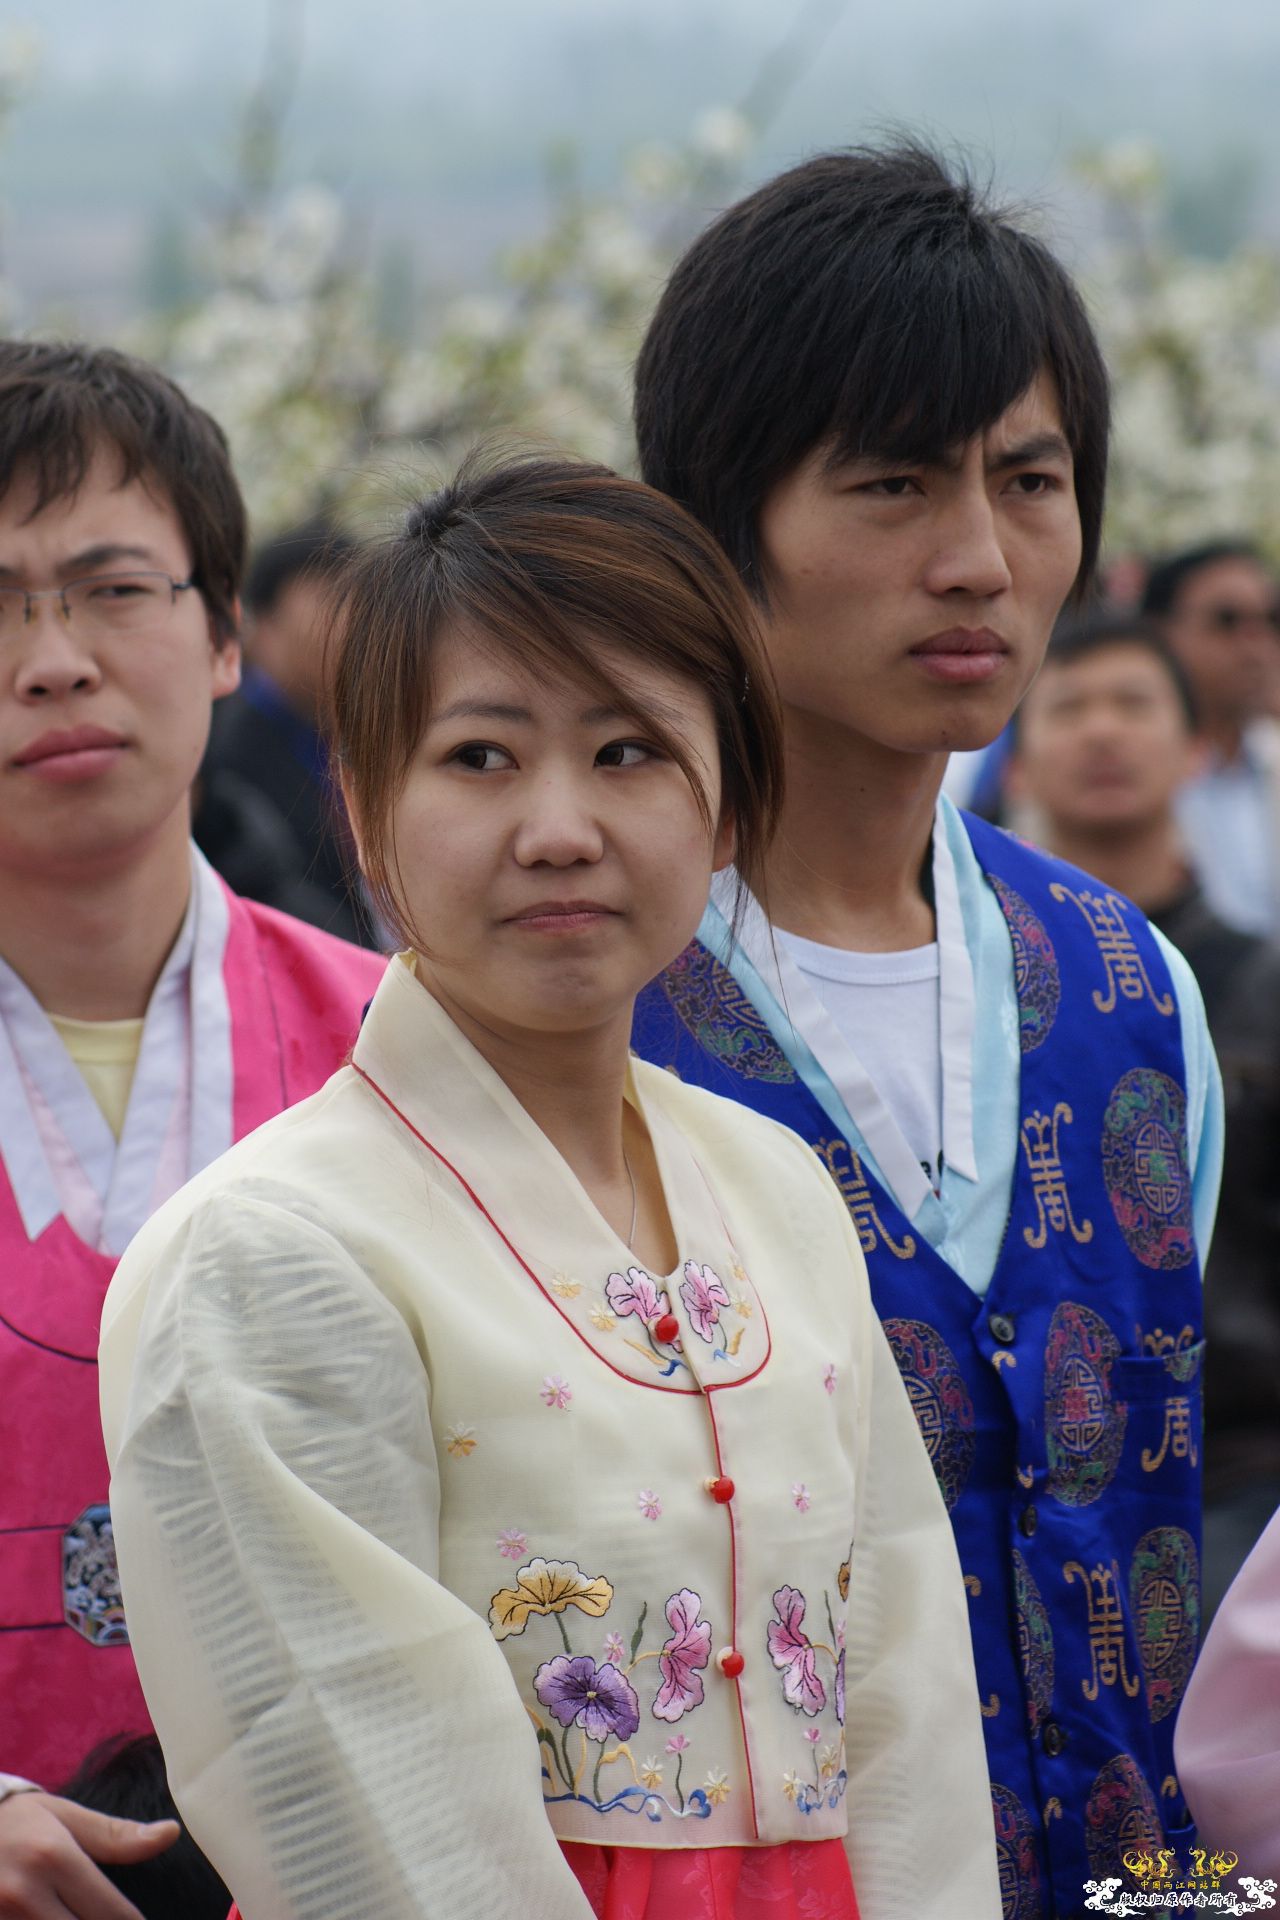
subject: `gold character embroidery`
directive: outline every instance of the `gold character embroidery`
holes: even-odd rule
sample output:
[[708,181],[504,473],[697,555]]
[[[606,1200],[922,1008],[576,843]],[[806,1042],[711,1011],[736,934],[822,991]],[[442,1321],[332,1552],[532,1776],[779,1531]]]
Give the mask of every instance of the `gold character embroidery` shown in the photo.
[[844,1139],[824,1139],[816,1144],[815,1151],[833,1178],[848,1207],[863,1251],[867,1254],[874,1253],[879,1240],[891,1254],[902,1260],[912,1259],[917,1251],[914,1237],[908,1234],[901,1243],[896,1243],[885,1228],[856,1151]]
[[1120,1597],[1120,1573],[1115,1561],[1108,1567],[1099,1563],[1090,1574],[1079,1561],[1071,1561],[1064,1566],[1063,1572],[1068,1584],[1078,1581],[1084,1584],[1087,1599],[1089,1643],[1092,1666],[1090,1678],[1081,1682],[1083,1696],[1092,1703],[1098,1700],[1101,1686],[1112,1687],[1119,1683],[1127,1697],[1135,1698],[1139,1691],[1139,1680],[1129,1675],[1126,1667],[1124,1621]]
[[1093,1224],[1087,1219],[1078,1224],[1072,1214],[1068,1189],[1060,1158],[1059,1129],[1062,1123],[1071,1123],[1074,1113],[1066,1102],[1058,1102],[1051,1117],[1038,1111],[1028,1116],[1021,1129],[1021,1141],[1031,1176],[1033,1195],[1039,1216],[1036,1228],[1024,1227],[1023,1236],[1028,1246],[1038,1250],[1046,1245],[1049,1228],[1060,1234],[1068,1229],[1078,1244],[1087,1244],[1093,1237]]
[[1145,1472],[1157,1472],[1167,1456],[1175,1460],[1187,1460],[1193,1468],[1198,1465],[1198,1454],[1191,1416],[1191,1404],[1187,1395],[1173,1395],[1166,1400],[1164,1430],[1159,1450],[1154,1455],[1150,1448],[1144,1448],[1141,1455],[1141,1465]]
[[1058,902],[1069,899],[1081,913],[1094,937],[1106,974],[1106,993],[1094,988],[1092,999],[1101,1013],[1111,1013],[1117,1004],[1117,995],[1131,1001],[1140,1000],[1145,994],[1159,1013],[1168,1017],[1176,1010],[1173,995],[1156,993],[1127,925],[1122,898],[1111,891],[1101,895],[1088,890],[1078,893],[1059,882],[1054,882],[1049,891]]

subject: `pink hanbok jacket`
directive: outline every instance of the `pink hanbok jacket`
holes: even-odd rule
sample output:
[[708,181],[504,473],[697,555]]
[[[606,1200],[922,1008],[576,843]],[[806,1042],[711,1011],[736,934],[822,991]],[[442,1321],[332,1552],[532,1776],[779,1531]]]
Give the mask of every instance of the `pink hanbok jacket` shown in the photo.
[[[114,1733],[145,1731],[151,1724],[137,1679],[120,1597],[98,1405],[97,1346],[102,1303],[119,1254],[86,1242],[60,1210],[34,1236],[20,1200],[23,1181],[13,1161],[0,1157],[0,1562],[0,1768],[52,1788],[63,1782],[95,1744]],[[198,885],[214,899],[220,924],[223,1032],[229,1016],[229,1072],[225,1075],[225,1130],[237,1139],[319,1087],[348,1054],[384,966],[382,958],[231,893],[202,864]],[[7,1064],[10,1141],[24,1113],[12,1056]],[[40,1158],[41,1099],[27,1088],[32,1104],[27,1153]],[[153,1161],[163,1163],[173,1143],[157,1134]],[[195,1121],[176,1130],[199,1140]],[[184,1156],[178,1180],[197,1170]],[[219,1002],[217,959],[211,985]]]
[[1212,1623],[1181,1708],[1174,1745],[1178,1774],[1205,1846],[1239,1855],[1237,1874],[1280,1881],[1280,1513],[1276,1514],[1240,1571]]

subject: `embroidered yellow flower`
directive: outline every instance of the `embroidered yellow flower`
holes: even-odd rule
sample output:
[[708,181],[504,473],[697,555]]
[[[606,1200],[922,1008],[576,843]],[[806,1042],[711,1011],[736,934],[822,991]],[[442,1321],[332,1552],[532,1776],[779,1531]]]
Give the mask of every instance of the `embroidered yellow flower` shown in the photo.
[[834,1745],[827,1745],[820,1756],[820,1769],[823,1777],[829,1777],[835,1773],[839,1759],[839,1749]]
[[599,1618],[607,1611],[613,1597],[613,1587],[605,1577],[588,1577],[572,1562],[550,1561],[538,1556],[518,1572],[515,1586],[499,1591],[491,1600],[489,1618],[496,1639],[501,1640],[512,1634],[523,1632],[531,1615],[560,1614],[572,1605],[591,1618]]
[[565,1299],[575,1298],[582,1290],[581,1283],[574,1280],[562,1271],[557,1271],[552,1276],[550,1284],[553,1292],[559,1297]]
[[455,1458],[465,1458],[472,1452],[477,1444],[474,1427],[460,1422],[446,1430],[445,1439],[447,1453]]
[[590,1318],[594,1327],[603,1332],[610,1332],[616,1327],[616,1318],[607,1308],[597,1303],[590,1310]]
[[788,1770],[783,1776],[783,1792],[788,1799],[795,1802],[802,1783],[799,1774],[793,1770]]
[[734,1311],[743,1319],[749,1319],[752,1315],[754,1310],[752,1302],[744,1296],[740,1296],[734,1299],[732,1303]]
[[715,1806],[722,1804],[729,1796],[731,1789],[724,1770],[712,1769],[708,1773],[703,1785],[708,1801]]
[[646,1788],[655,1789],[661,1786],[663,1781],[663,1768],[653,1757],[649,1757],[642,1764],[639,1770],[639,1777],[641,1782]]

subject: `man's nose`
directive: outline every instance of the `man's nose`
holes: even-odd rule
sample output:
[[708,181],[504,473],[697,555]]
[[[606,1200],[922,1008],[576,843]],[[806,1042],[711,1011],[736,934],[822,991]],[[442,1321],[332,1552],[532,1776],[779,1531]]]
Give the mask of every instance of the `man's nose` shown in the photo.
[[94,656],[80,644],[56,594],[31,600],[30,614],[11,639],[19,655],[14,685],[21,698],[36,699],[59,696],[74,691],[91,688],[100,683],[101,674]]
[[1013,581],[1002,543],[998,516],[983,484],[962,485],[941,516],[936,545],[925,576],[929,590],[936,594],[963,594],[975,600],[992,598],[1007,590]]

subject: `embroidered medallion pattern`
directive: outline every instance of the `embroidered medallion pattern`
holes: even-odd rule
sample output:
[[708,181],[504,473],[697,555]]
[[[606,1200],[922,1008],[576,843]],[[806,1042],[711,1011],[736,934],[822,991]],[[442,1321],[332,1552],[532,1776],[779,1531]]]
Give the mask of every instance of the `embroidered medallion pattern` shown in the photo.
[[1039,1863],[1031,1819],[1018,1797],[1006,1787],[992,1783],[991,1794],[996,1833],[997,1858],[1003,1920],[1045,1920]]
[[1175,1081],[1154,1069],[1136,1068],[1123,1075],[1112,1091],[1103,1122],[1102,1149],[1104,1179],[1116,1220],[1133,1254],[1144,1266],[1160,1270],[1184,1267],[1195,1258],[1191,1179],[1188,1165],[1185,1094]]
[[1163,1527],[1146,1532],[1135,1549],[1129,1577],[1131,1608],[1136,1625],[1148,1707],[1153,1722],[1166,1718],[1177,1707],[1189,1679],[1198,1646],[1200,1627],[1200,1580],[1198,1554],[1193,1537],[1180,1527]]
[[886,1319],[883,1323],[885,1335],[900,1372],[948,1510],[952,1509],[965,1489],[973,1463],[976,1441],[973,1403],[955,1356],[936,1330],[922,1321],[907,1319]]
[[1054,1685],[1054,1645],[1049,1615],[1036,1582],[1022,1554],[1015,1549],[1012,1554],[1018,1651],[1024,1678],[1029,1726],[1034,1735],[1050,1714]]
[[1111,1385],[1111,1369],[1121,1350],[1115,1336],[1101,1317],[1079,1303],[1063,1302],[1055,1309],[1047,1336],[1045,1366],[1045,1420],[1050,1492],[1066,1506],[1081,1507],[1093,1503],[1111,1482],[1120,1458],[1127,1424],[1128,1406],[1115,1400]]
[[1085,1837],[1090,1868],[1097,1878],[1121,1872],[1124,1853],[1144,1849],[1157,1850],[1163,1843],[1163,1829],[1154,1795],[1135,1760],[1129,1754],[1120,1754],[1107,1763],[1095,1778],[1085,1809]]
[[1018,1000],[1020,1046],[1023,1054],[1033,1051],[1046,1040],[1054,1024],[1061,997],[1061,984],[1056,952],[1042,922],[1019,893],[995,876],[988,877],[1004,914],[1013,947],[1015,986]]
[[68,1624],[94,1647],[110,1647],[129,1643],[109,1505],[102,1503],[89,1506],[63,1535],[62,1552],[64,1618]]
[[794,1083],[795,1071],[777,1044],[769,1027],[727,968],[721,965],[708,950],[695,940],[665,969],[660,981],[676,1014],[698,1044],[708,1055],[745,1078],[780,1084]]

